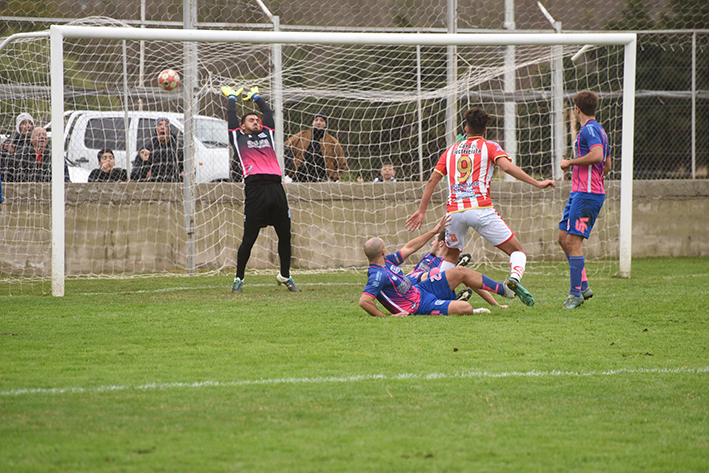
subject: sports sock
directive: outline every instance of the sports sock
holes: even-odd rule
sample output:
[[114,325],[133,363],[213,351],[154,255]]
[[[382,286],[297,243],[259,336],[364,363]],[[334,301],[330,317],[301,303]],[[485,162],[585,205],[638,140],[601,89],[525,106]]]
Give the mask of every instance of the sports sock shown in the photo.
[[570,294],[580,298],[581,295],[582,273],[585,267],[585,260],[584,256],[577,256],[573,257],[569,257],[570,275]]
[[454,268],[456,265],[447,261],[443,261],[443,262],[440,267],[440,271],[442,272],[448,269]]
[[515,280],[520,281],[525,272],[526,260],[526,254],[520,251],[515,251],[510,254],[510,265],[511,269],[510,278],[517,279]]
[[[581,283],[581,291],[582,291],[586,290],[589,286],[588,280],[586,275],[585,266],[585,264],[582,272]],[[567,260],[569,260],[569,255],[568,253],[564,254],[566,255]]]
[[588,280],[586,275],[585,266],[582,272],[581,289],[582,291],[587,289],[589,286]]
[[481,289],[491,292],[497,293],[499,295],[504,295],[504,289],[503,284],[495,281],[484,275],[482,275],[482,280],[483,280]]

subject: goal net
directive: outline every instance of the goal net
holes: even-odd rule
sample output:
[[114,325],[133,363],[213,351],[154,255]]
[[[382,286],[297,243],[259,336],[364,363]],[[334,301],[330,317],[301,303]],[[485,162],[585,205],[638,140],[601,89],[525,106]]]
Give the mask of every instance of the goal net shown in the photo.
[[[607,199],[585,252],[593,272],[617,273],[621,243],[621,153],[624,124],[624,44],[586,34],[562,47],[548,44],[505,44],[504,34],[490,44],[431,44],[423,34],[413,43],[410,35],[324,34],[319,45],[302,35],[277,45],[228,37],[236,32],[199,31],[205,38],[187,43],[188,31],[135,29],[106,19],[89,19],[78,25],[108,26],[83,37],[63,37],[62,100],[52,102],[51,47],[50,35],[17,38],[0,49],[0,129],[10,137],[22,112],[32,115],[35,125],[47,127],[52,147],[64,149],[66,184],[54,174],[55,182],[20,182],[3,174],[4,209],[0,214],[0,275],[11,292],[33,280],[47,286],[58,263],[56,245],[64,247],[63,275],[70,277],[122,277],[232,272],[243,229],[243,186],[230,172],[230,151],[227,144],[226,101],[219,88],[257,86],[275,113],[277,140],[292,217],[293,271],[366,267],[361,245],[369,236],[381,236],[393,251],[418,233],[407,232],[404,222],[417,208],[425,184],[441,153],[462,134],[462,116],[471,107],[483,107],[491,116],[486,138],[499,142],[518,166],[537,179],[559,178],[556,190],[540,190],[498,175],[492,185],[493,203],[528,251],[529,271],[565,271],[566,259],[556,243],[559,220],[571,186],[557,162],[572,155],[577,128],[571,98],[578,90],[591,89],[601,97],[597,118],[610,135],[614,167],[607,179]],[[99,168],[98,152],[111,148],[117,167],[133,172],[139,149],[155,135],[157,118],[169,119],[172,137],[184,152],[186,177],[170,183],[135,178],[128,182],[87,182],[91,171]],[[277,240],[272,228],[266,228],[257,241],[246,271],[278,269]],[[465,249],[477,264],[498,264],[505,270],[507,257],[472,233]],[[422,230],[430,229],[445,212],[446,191],[443,185],[435,193]],[[157,77],[166,68],[181,74],[182,84],[170,92],[159,88]],[[64,186],[63,229],[51,225],[61,194],[52,194],[52,186]],[[58,101],[63,112],[63,137],[52,119]],[[253,103],[238,101],[238,114],[257,111]],[[325,122],[325,137],[319,142],[307,137],[324,135],[313,123]],[[3,154],[2,170],[19,161]],[[384,168],[394,169],[394,182],[377,182],[390,174]],[[192,140],[185,136],[185,128],[192,129]]]

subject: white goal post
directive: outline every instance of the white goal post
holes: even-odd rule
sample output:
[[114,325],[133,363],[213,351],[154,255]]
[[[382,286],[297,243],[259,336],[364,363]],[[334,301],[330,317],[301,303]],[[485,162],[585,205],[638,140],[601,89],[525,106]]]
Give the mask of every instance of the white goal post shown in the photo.
[[[532,34],[506,33],[484,34],[333,33],[194,30],[69,26],[52,26],[50,30],[51,52],[51,116],[53,137],[64,137],[64,39],[149,41],[270,44],[275,46],[300,44],[319,45],[444,46],[523,46],[527,45],[550,46],[620,46],[624,48],[622,87],[622,124],[619,238],[619,273],[621,277],[630,277],[631,263],[633,159],[636,52],[636,33],[593,33],[573,34],[568,33]],[[53,296],[64,296],[65,258],[65,221],[64,172],[65,148],[63,140],[57,138],[52,146],[51,237],[51,283]],[[185,188],[187,194],[190,184],[186,179]],[[273,94],[279,93],[275,84]]]

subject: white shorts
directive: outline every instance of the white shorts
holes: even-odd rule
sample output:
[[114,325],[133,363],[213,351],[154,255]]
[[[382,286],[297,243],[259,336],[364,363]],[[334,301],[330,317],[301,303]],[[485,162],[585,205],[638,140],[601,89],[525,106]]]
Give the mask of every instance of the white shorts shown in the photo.
[[445,243],[448,248],[452,248],[462,251],[465,245],[467,236],[468,229],[471,228],[481,235],[485,240],[494,246],[498,246],[504,243],[514,236],[513,232],[496,211],[493,207],[485,209],[471,209],[451,214],[451,223],[446,229]]

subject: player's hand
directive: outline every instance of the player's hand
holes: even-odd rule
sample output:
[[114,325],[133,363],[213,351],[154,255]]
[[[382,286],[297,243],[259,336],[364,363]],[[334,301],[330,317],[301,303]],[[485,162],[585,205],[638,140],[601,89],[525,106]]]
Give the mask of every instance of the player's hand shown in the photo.
[[434,229],[434,233],[437,233],[444,228],[450,225],[452,217],[451,216],[446,214],[438,223]]
[[141,149],[140,153],[139,153],[141,161],[148,161],[150,155],[150,151],[146,149]]
[[406,312],[402,312],[395,314],[391,314],[392,317],[406,317],[410,315]]
[[560,168],[565,171],[569,169],[572,165],[570,160],[562,160],[560,163]]
[[547,180],[540,182],[538,186],[540,188],[545,188],[549,187],[554,188],[556,187],[556,185],[555,181],[551,179],[547,179]]
[[407,219],[406,224],[406,228],[410,231],[414,231],[420,228],[423,222],[424,214],[417,210],[412,216]]
[[243,91],[243,87],[237,90],[235,90],[231,87],[227,86],[224,86],[220,88],[222,92],[227,98],[236,100],[238,97]]
[[251,87],[250,91],[246,93],[243,94],[243,100],[246,101],[254,101],[254,102],[259,98],[260,98],[259,90],[257,86],[253,86],[255,87]]

